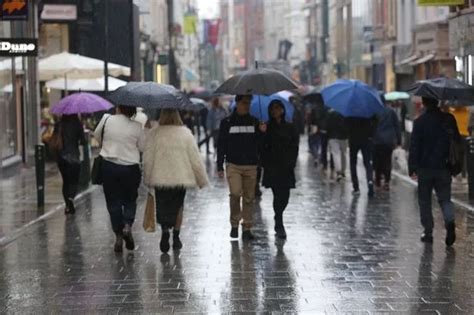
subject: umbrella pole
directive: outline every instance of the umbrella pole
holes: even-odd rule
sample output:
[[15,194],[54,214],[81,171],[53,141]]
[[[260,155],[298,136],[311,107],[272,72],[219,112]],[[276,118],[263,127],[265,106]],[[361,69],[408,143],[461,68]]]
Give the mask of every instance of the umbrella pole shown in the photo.
[[68,86],[67,75],[67,71],[64,75],[65,81],[65,96],[69,95],[68,94]]

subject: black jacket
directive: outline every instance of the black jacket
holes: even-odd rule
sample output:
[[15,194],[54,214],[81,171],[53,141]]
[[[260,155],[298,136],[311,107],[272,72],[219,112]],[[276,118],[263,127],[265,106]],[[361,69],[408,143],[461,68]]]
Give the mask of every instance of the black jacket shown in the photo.
[[85,142],[85,137],[83,127],[79,119],[75,117],[71,116],[63,116],[60,122],[56,124],[54,132],[62,132],[63,147],[59,154],[59,158],[60,158],[70,163],[80,163],[80,156],[79,145],[84,144]]
[[327,115],[327,122],[326,127],[327,131],[328,139],[335,139],[344,140],[348,138],[348,134],[347,129],[345,122],[345,118],[340,114],[334,110],[330,110]]
[[372,118],[361,118],[349,117],[345,119],[345,122],[348,133],[349,143],[352,144],[363,144],[372,141],[377,127],[377,122],[375,116]]
[[460,136],[454,116],[448,113],[443,113],[437,108],[430,108],[418,118],[415,120],[413,130],[411,136],[409,156],[409,174],[411,175],[419,169],[448,169],[447,165],[449,156],[451,138],[449,134],[450,129],[454,136],[459,141]]
[[272,120],[268,125],[267,131],[264,137],[262,153],[262,160],[264,172],[263,175],[263,186],[269,188],[295,188],[295,177],[294,170],[298,156],[299,138],[298,131],[293,124],[283,121],[279,124]]
[[258,153],[261,135],[259,128],[259,121],[250,115],[240,116],[235,112],[223,120],[220,125],[218,145],[217,167],[218,171],[223,171],[224,167],[224,162],[240,165],[257,165],[259,161],[259,155]]

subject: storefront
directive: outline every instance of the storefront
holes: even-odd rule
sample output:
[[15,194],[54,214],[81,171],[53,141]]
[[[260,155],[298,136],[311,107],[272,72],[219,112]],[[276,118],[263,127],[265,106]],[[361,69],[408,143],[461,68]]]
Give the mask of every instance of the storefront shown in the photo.
[[37,39],[37,6],[33,1],[27,3],[24,7],[14,11],[10,14],[10,10],[0,11],[0,148],[0,178],[15,172],[16,167],[24,163],[32,165],[34,161],[34,149],[39,141],[39,110],[38,87],[36,78],[37,68],[37,56],[38,50]]
[[455,67],[454,60],[450,57],[449,48],[449,26],[448,22],[438,22],[434,23],[430,23],[419,26],[415,29],[415,55],[418,57],[409,63],[414,68],[416,80],[420,80],[433,78],[441,76],[450,77],[455,77]]
[[457,15],[452,17],[449,22],[450,30],[450,47],[451,57],[454,58],[456,65],[456,77],[472,85],[474,82],[474,73],[473,69],[474,55],[474,12],[472,8],[468,11],[463,11],[463,15]]

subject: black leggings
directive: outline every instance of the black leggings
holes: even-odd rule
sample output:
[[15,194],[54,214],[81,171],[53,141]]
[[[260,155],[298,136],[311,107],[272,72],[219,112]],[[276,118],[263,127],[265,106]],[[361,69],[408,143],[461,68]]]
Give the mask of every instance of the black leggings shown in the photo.
[[274,199],[273,200],[273,206],[275,214],[275,222],[276,226],[283,225],[283,213],[287,206],[289,201],[290,193],[290,188],[281,188],[274,187],[272,190]]
[[62,191],[63,197],[67,207],[70,208],[73,206],[73,201],[76,196],[78,189],[80,170],[80,163],[72,163],[65,160],[61,158],[58,158],[57,164],[63,180]]

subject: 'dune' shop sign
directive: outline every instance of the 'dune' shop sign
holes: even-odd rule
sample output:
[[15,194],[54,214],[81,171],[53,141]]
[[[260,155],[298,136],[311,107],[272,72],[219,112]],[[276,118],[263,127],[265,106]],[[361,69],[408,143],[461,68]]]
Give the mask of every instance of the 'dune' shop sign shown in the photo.
[[0,0],[0,20],[28,20],[28,5],[27,0]]
[[0,56],[8,57],[21,56],[38,56],[38,47],[36,39],[32,39],[16,38],[18,39],[10,38],[0,38]]

